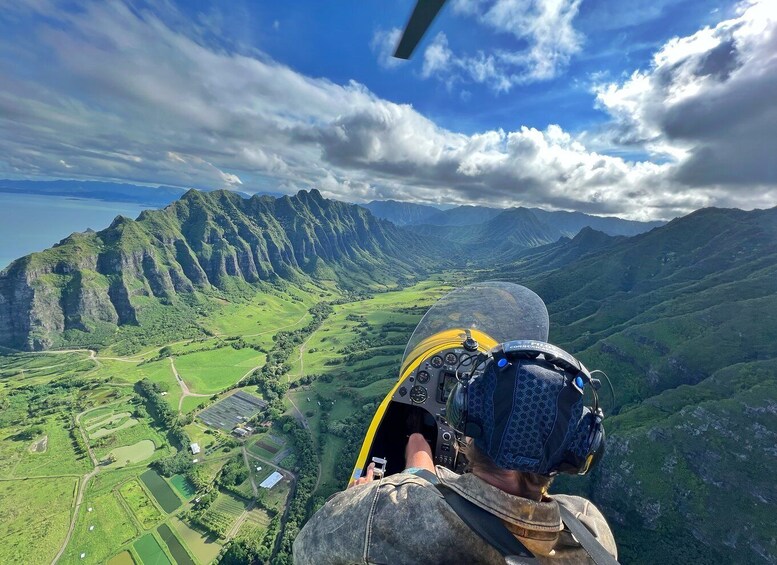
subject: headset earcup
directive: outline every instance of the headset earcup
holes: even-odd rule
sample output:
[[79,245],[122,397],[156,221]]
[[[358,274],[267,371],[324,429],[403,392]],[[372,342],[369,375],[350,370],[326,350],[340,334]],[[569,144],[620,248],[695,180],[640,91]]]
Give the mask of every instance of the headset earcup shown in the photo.
[[449,395],[446,405],[446,411],[445,415],[447,423],[456,430],[463,433],[466,423],[467,391],[467,385],[459,381]]

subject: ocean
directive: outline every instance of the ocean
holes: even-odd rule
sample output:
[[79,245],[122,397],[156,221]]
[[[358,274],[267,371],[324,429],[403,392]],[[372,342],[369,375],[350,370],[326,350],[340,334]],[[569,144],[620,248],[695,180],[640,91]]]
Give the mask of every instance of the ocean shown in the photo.
[[118,214],[135,219],[145,207],[134,203],[111,202],[89,199],[80,199],[57,196],[0,193],[0,271],[15,259],[36,251],[40,251],[50,247],[72,233],[84,231],[88,228],[98,231],[108,226]]

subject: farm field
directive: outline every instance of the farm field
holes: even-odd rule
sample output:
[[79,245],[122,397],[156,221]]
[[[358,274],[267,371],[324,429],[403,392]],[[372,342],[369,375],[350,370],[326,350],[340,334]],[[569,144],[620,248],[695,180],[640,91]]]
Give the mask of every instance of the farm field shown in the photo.
[[[94,564],[115,561],[138,564],[184,562],[190,556],[198,563],[210,563],[219,553],[223,544],[172,515],[195,493],[182,474],[166,480],[146,466],[155,460],[175,453],[164,430],[131,403],[134,382],[146,377],[163,387],[165,400],[177,411],[182,390],[173,374],[170,358],[147,361],[168,353],[193,393],[210,394],[222,391],[264,361],[264,355],[249,346],[255,343],[270,350],[274,332],[283,327],[291,332],[310,322],[309,307],[324,299],[337,297],[327,290],[311,292],[290,291],[297,299],[266,293],[257,295],[250,305],[225,302],[202,323],[218,335],[172,343],[166,352],[161,345],[123,360],[106,358],[117,354],[102,349],[94,361],[85,352],[32,356],[21,355],[0,368],[0,386],[16,386],[16,380],[45,383],[62,374],[96,379],[95,385],[62,393],[56,401],[85,410],[79,421],[99,461],[116,457],[90,480],[72,534],[60,564]],[[293,369],[282,378],[296,385],[287,395],[299,406],[322,456],[318,495],[325,495],[343,487],[338,476],[351,462],[345,452],[350,443],[340,434],[343,422],[393,385],[403,345],[420,316],[418,307],[431,302],[440,292],[438,283],[428,283],[398,292],[382,293],[363,301],[333,305],[333,313],[287,359]],[[43,417],[41,433],[19,442],[10,438],[25,427],[0,427],[0,478],[45,475],[55,469],[69,485],[57,535],[51,534],[52,557],[65,537],[76,480],[93,469],[89,458],[78,451],[79,431],[69,432],[75,415],[71,412]],[[235,422],[225,422],[221,430],[208,429],[197,414],[193,423],[186,419],[184,429],[202,448],[198,464],[211,481],[229,458],[238,452],[229,433]],[[254,435],[245,446],[249,454],[294,470],[293,442],[275,425],[268,432]],[[232,528],[248,504],[231,493],[221,491],[209,509]],[[260,489],[264,504],[282,514],[290,492],[290,482],[286,478],[270,490]],[[267,512],[258,508],[248,513],[238,535],[263,532],[271,520]],[[232,391],[215,404],[207,397],[186,397],[180,405],[186,415],[204,403],[228,408]],[[258,484],[276,469],[251,457],[251,474]],[[256,384],[235,393],[261,397]],[[229,337],[241,337],[249,347],[230,347]],[[248,498],[254,495],[248,480],[239,487]],[[261,318],[262,305],[274,308],[272,317]],[[312,382],[306,378],[313,374],[321,376]],[[0,554],[0,563],[13,562]],[[250,411],[243,418],[257,413],[253,405]],[[0,553],[9,548],[0,541]],[[43,452],[32,452],[35,445]]]
[[169,481],[177,492],[187,501],[194,495],[196,491],[194,487],[187,478],[181,475],[174,475]]
[[215,511],[232,517],[233,521],[238,518],[246,508],[246,502],[229,493],[222,491],[210,507]]
[[215,536],[211,536],[203,534],[190,526],[175,516],[171,521],[173,527],[184,544],[195,557],[202,563],[210,563],[218,554],[222,547]]
[[57,552],[69,526],[71,504],[75,494],[76,478],[61,478],[57,479],[33,479],[6,481],[0,481],[0,559],[0,563],[20,563],[39,564],[50,563]]
[[147,533],[133,544],[133,547],[141,559],[144,565],[174,565],[162,548],[159,542],[152,533]]
[[119,490],[122,497],[143,529],[149,529],[162,519],[162,515],[147,494],[141,485],[137,480],[134,479],[122,485]]
[[249,347],[237,350],[232,347],[228,346],[216,349],[183,355],[175,357],[174,362],[179,374],[192,392],[202,394],[210,394],[217,393],[234,384],[254,367],[261,366],[265,360],[265,355]]
[[181,501],[170,486],[156,471],[150,469],[140,475],[140,479],[145,485],[165,512],[170,513],[182,505]]
[[157,532],[167,546],[177,565],[196,565],[189,554],[168,524],[164,523],[157,528]]
[[251,439],[247,445],[247,450],[252,454],[262,458],[268,461],[272,461],[278,453],[278,452],[282,450],[284,443],[277,440],[271,434],[267,433],[265,434],[260,434]]
[[113,557],[107,561],[107,565],[135,565],[134,559],[129,551],[123,551]]

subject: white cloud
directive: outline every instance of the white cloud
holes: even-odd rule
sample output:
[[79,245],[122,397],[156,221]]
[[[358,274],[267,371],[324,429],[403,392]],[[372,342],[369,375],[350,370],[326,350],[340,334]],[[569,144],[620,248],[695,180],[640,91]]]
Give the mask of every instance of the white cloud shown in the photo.
[[736,185],[751,201],[774,202],[777,173],[774,160],[777,150],[777,54],[777,14],[773,0],[753,0],[739,5],[736,17],[705,28],[689,36],[672,39],[656,52],[650,69],[635,72],[624,81],[599,84],[595,89],[598,105],[614,118],[610,139],[621,145],[643,148],[657,155],[670,156],[677,164],[671,172],[675,180],[694,187],[709,188]]
[[427,78],[435,74],[448,72],[450,68],[452,56],[452,52],[448,46],[448,41],[446,36],[443,32],[439,32],[424,52],[422,72],[421,73],[422,77]]
[[376,30],[373,35],[370,46],[373,52],[377,55],[379,65],[385,68],[395,68],[407,62],[405,60],[392,57],[401,36],[401,31],[398,27],[387,30],[381,29]]
[[[590,150],[576,137],[555,124],[543,129],[522,127],[512,131],[495,130],[466,135],[443,128],[410,107],[383,100],[356,82],[341,85],[304,76],[262,55],[247,55],[212,47],[168,24],[156,12],[129,9],[123,4],[113,1],[89,3],[77,11],[48,6],[34,33],[27,31],[0,40],[0,175],[37,177],[62,175],[211,188],[240,186],[245,191],[264,189],[292,191],[316,185],[328,196],[353,201],[388,198],[433,202],[539,206],[639,218],[669,218],[703,206],[718,204],[746,207],[777,201],[774,191],[760,199],[708,182],[687,190],[677,179],[701,142],[714,141],[747,125],[736,118],[752,114],[730,108],[713,121],[692,123],[704,132],[678,130],[678,123],[651,93],[660,92],[657,67],[614,86],[602,85],[600,104],[614,113],[623,132],[643,144],[667,144],[684,149],[690,157],[679,165],[629,161]],[[735,69],[704,59],[722,78],[711,84],[711,96],[735,77],[749,77],[762,89],[768,85],[761,73],[774,79],[772,51],[744,23],[730,28],[739,35]],[[705,52],[700,43],[680,40],[657,55],[657,61],[673,60],[667,88],[681,105],[697,100],[700,95],[684,88],[683,70]],[[487,56],[475,72],[490,73]],[[774,154],[774,136],[760,140]]]
[[[574,29],[573,22],[578,12],[581,0],[455,0],[453,4],[453,12],[472,18],[496,33],[511,35],[517,42],[514,50],[499,49],[488,52],[480,51],[476,53],[454,53],[448,45],[447,38],[438,36],[426,50],[423,77],[437,76],[449,83],[459,81],[486,84],[498,92],[504,92],[519,84],[552,79],[568,65],[571,57],[581,50],[583,39],[581,33]],[[427,59],[446,63],[433,66],[426,64]]]

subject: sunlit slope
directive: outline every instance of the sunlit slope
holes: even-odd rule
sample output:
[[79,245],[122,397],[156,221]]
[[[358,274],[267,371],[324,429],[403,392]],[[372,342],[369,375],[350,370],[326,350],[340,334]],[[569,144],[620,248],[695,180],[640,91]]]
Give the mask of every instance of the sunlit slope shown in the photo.
[[250,295],[256,285],[277,281],[335,280],[342,288],[375,288],[422,274],[442,255],[434,244],[376,218],[363,208],[322,198],[317,190],[282,198],[258,197],[247,199],[226,191],[207,193],[192,191],[162,211],[145,211],[134,221],[119,216],[105,231],[74,234],[51,249],[19,259],[0,274],[0,345],[23,349],[41,349],[73,343],[103,344],[112,341],[117,326],[140,324],[164,333],[196,334],[194,321],[186,328],[179,328],[181,320],[192,320],[202,313],[202,293]]
[[[575,240],[564,246],[551,246],[492,275],[527,284],[546,300],[551,316],[551,339],[577,354],[590,368],[606,369],[616,388],[616,416],[609,420],[610,437],[604,462],[587,482],[565,481],[559,488],[581,488],[602,506],[614,524],[624,562],[652,563],[666,560],[668,555],[679,562],[756,562],[776,559],[777,548],[769,518],[777,509],[777,494],[772,477],[777,441],[777,382],[773,368],[777,357],[777,209],[748,212],[707,208],[640,236],[618,240],[601,238],[576,259],[567,260]],[[536,262],[543,260],[550,270],[543,274]]]

